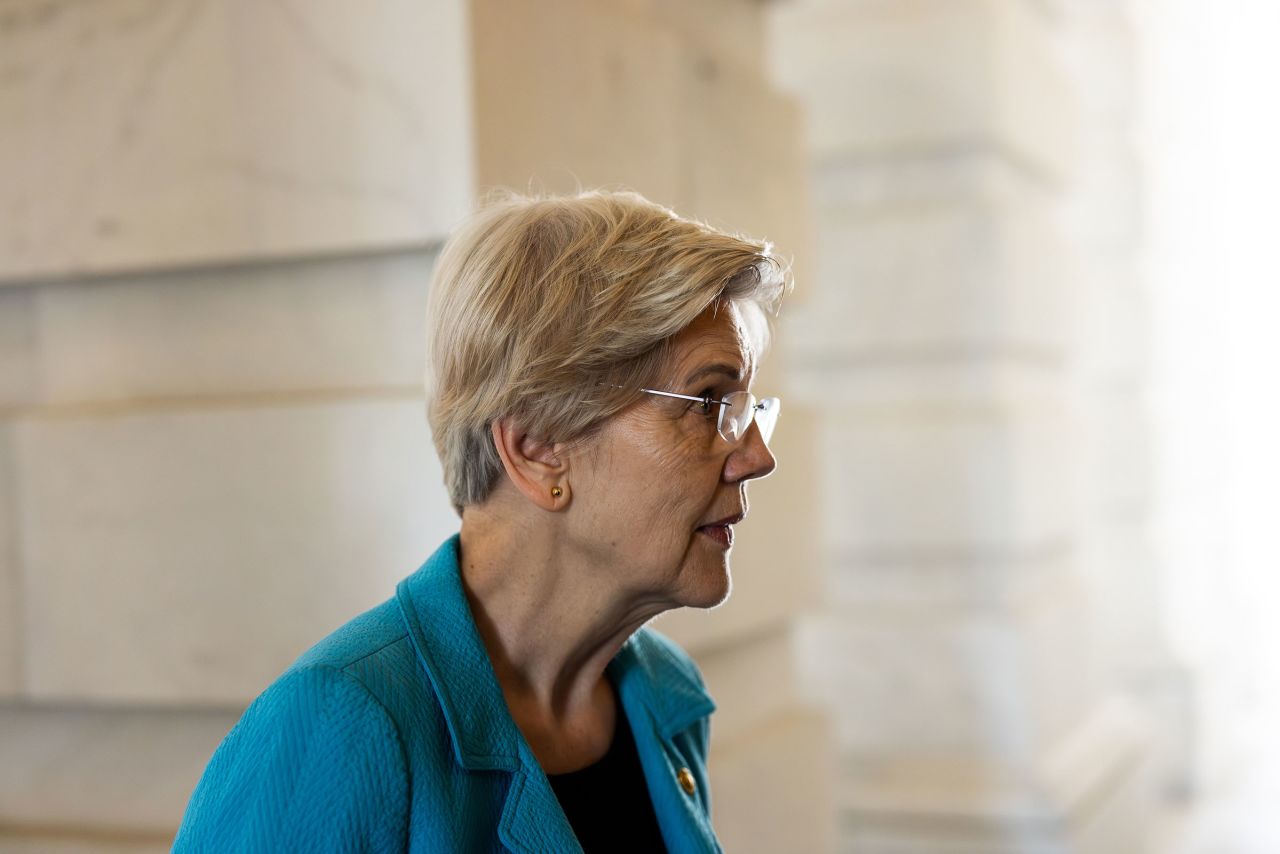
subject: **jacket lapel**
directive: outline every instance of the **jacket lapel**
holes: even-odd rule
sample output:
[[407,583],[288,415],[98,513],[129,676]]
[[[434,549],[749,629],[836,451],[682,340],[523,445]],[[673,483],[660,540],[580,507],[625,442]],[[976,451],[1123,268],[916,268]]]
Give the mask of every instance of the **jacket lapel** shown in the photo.
[[440,703],[456,761],[463,768],[474,771],[504,771],[512,774],[499,824],[499,836],[504,845],[516,852],[582,851],[548,781],[509,714],[502,692],[468,606],[458,570],[458,539],[456,534],[437,550],[418,571],[398,584],[397,597],[411,640]]
[[530,754],[521,771],[514,775],[503,810],[499,828],[499,836],[504,845],[515,852],[577,852],[581,854],[582,849],[545,775],[534,758]]
[[[685,756],[690,744],[679,745],[676,740],[712,713],[716,706],[700,684],[660,655],[642,648],[667,643],[643,627],[625,645],[609,666],[624,710],[630,722],[649,791],[667,848],[673,854],[688,852],[716,852],[721,850],[710,823],[708,785],[701,757]],[[686,793],[680,783],[681,769],[687,769],[697,780],[694,794]]]

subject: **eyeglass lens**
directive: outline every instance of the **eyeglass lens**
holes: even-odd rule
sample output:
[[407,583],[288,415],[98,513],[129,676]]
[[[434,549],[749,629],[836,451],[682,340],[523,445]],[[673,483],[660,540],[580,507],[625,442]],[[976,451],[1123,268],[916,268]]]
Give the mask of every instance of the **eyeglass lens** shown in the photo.
[[746,392],[732,392],[724,398],[726,405],[722,406],[721,422],[719,426],[721,435],[728,441],[735,442],[743,437],[754,418],[764,443],[768,443],[777,421],[780,404],[778,398],[768,398],[758,402],[753,394]]

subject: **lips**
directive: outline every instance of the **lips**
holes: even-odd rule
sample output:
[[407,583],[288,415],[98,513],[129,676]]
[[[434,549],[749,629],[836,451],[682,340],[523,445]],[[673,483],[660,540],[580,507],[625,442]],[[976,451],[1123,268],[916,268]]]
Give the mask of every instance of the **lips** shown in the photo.
[[697,529],[699,533],[707,537],[726,549],[731,547],[733,542],[733,531],[731,527],[727,525],[710,525],[708,526],[703,526]]
[[697,531],[715,542],[723,548],[727,549],[731,547],[733,542],[733,525],[743,520],[745,513],[738,513],[699,527]]
[[706,523],[700,527],[723,526],[736,524],[742,521],[745,517],[745,513],[741,511],[734,514],[715,521]]

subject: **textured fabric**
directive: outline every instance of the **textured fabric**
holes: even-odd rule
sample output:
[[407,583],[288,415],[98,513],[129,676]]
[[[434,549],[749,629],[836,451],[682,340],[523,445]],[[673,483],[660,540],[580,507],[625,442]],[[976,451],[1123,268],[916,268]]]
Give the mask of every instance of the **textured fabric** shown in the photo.
[[622,854],[664,852],[665,846],[647,788],[642,766],[625,715],[618,714],[613,738],[604,756],[589,766],[569,773],[549,775],[549,781],[585,854]]
[[[399,585],[395,597],[348,623],[307,652],[254,702],[215,753],[194,792],[175,841],[174,851],[324,851],[575,852],[582,851],[547,779],[509,713],[469,609],[459,578],[456,535]],[[628,640],[607,668],[630,726],[664,842],[672,853],[720,851],[711,824],[706,761],[712,704],[695,664],[675,644],[649,628],[642,628]],[[696,783],[692,795],[682,789],[677,774],[686,767]]]

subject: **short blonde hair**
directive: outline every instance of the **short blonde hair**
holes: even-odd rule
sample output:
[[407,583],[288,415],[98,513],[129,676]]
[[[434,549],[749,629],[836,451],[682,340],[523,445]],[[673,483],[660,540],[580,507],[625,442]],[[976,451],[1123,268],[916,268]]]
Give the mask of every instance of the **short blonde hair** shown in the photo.
[[599,425],[631,404],[665,367],[671,339],[715,301],[735,302],[760,321],[751,325],[764,347],[768,321],[789,285],[787,269],[772,256],[770,245],[725,233],[682,217],[633,193],[592,191],[570,196],[530,198],[506,194],[490,202],[452,234],[439,259],[432,282],[428,316],[427,398],[429,419],[449,495],[457,510],[486,500],[503,469],[489,427],[498,418],[513,418],[532,434],[553,442],[585,438]]

